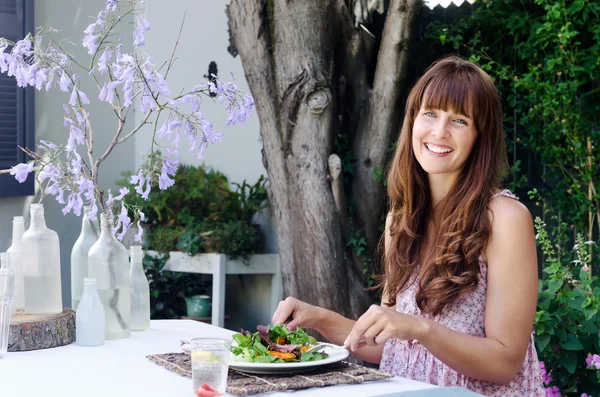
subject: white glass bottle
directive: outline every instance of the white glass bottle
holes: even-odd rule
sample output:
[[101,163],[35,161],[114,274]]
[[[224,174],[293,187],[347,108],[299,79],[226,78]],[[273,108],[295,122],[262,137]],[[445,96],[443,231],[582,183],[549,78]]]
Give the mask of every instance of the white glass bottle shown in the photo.
[[123,244],[116,239],[111,230],[111,223],[105,214],[101,214],[101,231],[99,239],[90,249],[88,256],[88,275],[96,279],[98,293],[105,309],[105,317],[106,339],[119,339],[129,337],[131,324],[131,307],[129,279],[129,263],[127,250]]
[[150,294],[149,283],[143,269],[143,252],[141,246],[131,246],[130,284],[131,288],[131,331],[143,331],[149,329],[150,325]]
[[83,286],[83,290],[81,298],[76,311],[76,343],[81,346],[98,346],[104,344],[105,340],[105,311],[103,305],[96,288],[96,280],[92,277],[87,277],[82,280]]
[[54,231],[46,227],[44,215],[44,208],[42,204],[32,204],[30,208],[31,220],[29,229],[23,234],[22,243],[22,254],[25,297],[25,312],[29,314],[57,314],[62,312],[61,277],[60,248],[58,234]]
[[8,265],[9,255],[8,253],[0,253],[0,359],[2,359],[6,353],[8,346],[8,340],[10,329],[10,309],[14,292],[14,273]]
[[83,291],[83,281],[88,275],[88,257],[89,251],[92,246],[98,239],[98,233],[94,222],[88,218],[89,207],[85,207],[82,220],[81,232],[73,247],[71,254],[71,306],[73,310],[76,310],[81,299]]
[[11,245],[7,251],[9,253],[11,266],[15,274],[14,291],[14,298],[13,300],[17,311],[23,311],[25,306],[23,270],[22,253],[22,238],[25,231],[25,222],[23,216],[16,216],[13,218],[12,241]]

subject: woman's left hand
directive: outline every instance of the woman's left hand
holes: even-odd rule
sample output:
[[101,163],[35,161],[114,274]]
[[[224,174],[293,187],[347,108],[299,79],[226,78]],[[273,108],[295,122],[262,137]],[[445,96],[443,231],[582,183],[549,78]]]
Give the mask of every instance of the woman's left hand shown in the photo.
[[400,313],[393,309],[383,307],[376,305],[372,305],[357,321],[343,344],[349,347],[353,351],[359,348],[359,344],[363,340],[370,346],[382,345],[390,338],[405,340],[412,339],[418,339],[418,333],[422,329],[425,320],[419,317],[404,314]]

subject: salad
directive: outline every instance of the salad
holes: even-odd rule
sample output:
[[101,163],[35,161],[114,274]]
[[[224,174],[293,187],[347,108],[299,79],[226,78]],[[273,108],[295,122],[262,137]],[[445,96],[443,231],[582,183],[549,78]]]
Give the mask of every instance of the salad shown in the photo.
[[320,351],[316,352],[304,353],[309,349],[318,343],[316,339],[308,334],[300,328],[293,331],[288,330],[284,325],[276,325],[271,327],[259,325],[256,332],[252,333],[248,331],[243,331],[233,335],[233,339],[234,343],[231,348],[231,352],[241,361],[260,363],[283,363],[316,361],[324,359],[329,356],[325,353]]

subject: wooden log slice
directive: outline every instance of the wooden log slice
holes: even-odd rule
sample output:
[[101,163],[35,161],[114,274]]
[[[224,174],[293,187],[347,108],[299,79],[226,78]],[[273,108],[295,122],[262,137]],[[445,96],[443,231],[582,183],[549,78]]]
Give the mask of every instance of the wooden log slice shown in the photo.
[[11,318],[8,345],[8,352],[36,350],[67,345],[75,341],[76,334],[75,329],[75,311],[65,307],[62,313],[58,314],[38,315],[30,315],[23,312],[18,312],[15,316]]

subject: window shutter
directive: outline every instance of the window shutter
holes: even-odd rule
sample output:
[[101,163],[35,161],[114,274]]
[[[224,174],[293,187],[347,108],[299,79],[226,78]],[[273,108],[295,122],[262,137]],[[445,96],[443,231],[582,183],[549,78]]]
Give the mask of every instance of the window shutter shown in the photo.
[[[35,146],[34,137],[34,88],[30,87],[26,89],[17,87],[15,78],[2,73],[0,77],[0,169],[8,169],[16,164],[26,162],[31,159],[17,146],[26,147],[33,150]],[[21,39],[29,32],[33,32],[33,0],[0,0],[0,37],[5,37],[13,42]],[[34,191],[34,174],[30,173],[26,181],[21,184],[11,174],[0,174],[0,197],[33,195]]]

